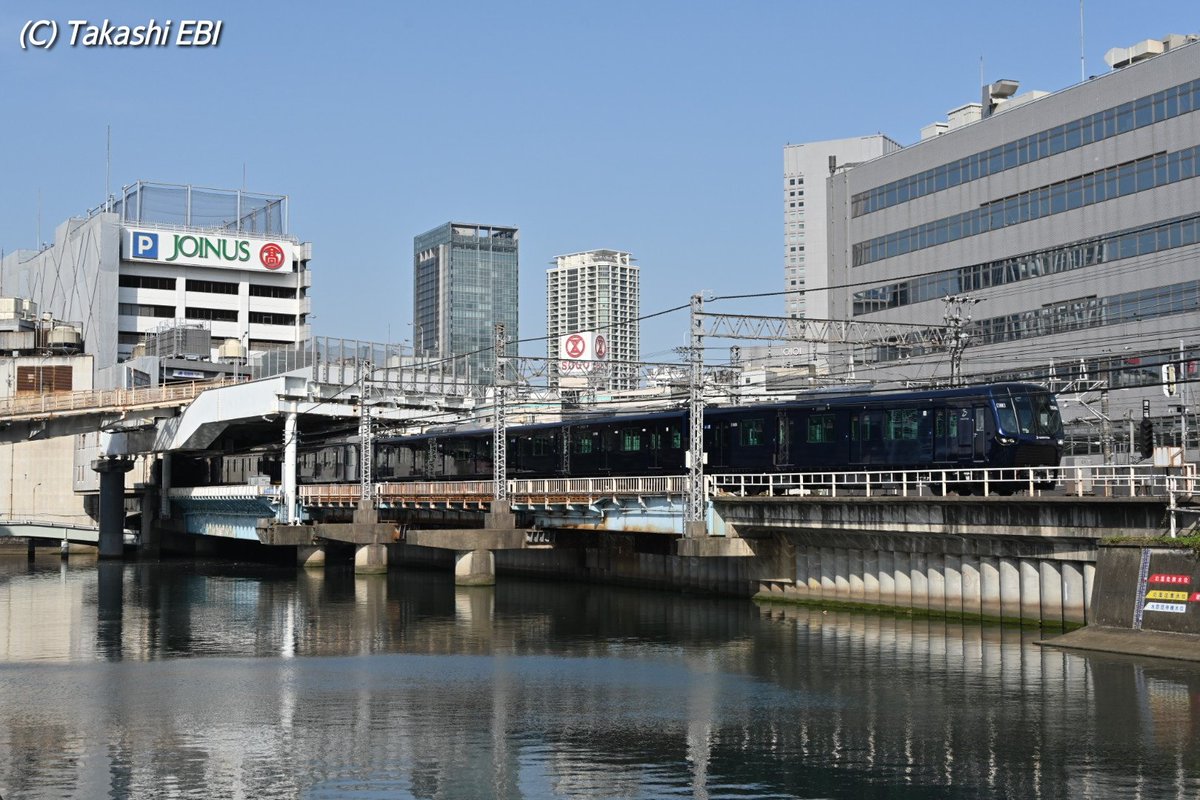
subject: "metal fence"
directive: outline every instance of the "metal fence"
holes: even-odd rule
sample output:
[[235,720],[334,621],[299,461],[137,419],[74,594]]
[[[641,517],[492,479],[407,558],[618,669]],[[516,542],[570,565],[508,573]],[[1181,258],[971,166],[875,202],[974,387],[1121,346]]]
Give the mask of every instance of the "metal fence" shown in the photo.
[[166,405],[189,402],[205,390],[238,383],[236,379],[165,384],[157,387],[48,393],[33,396],[23,395],[0,399],[0,418],[9,418],[71,412],[94,412],[104,409],[121,409],[143,406]]

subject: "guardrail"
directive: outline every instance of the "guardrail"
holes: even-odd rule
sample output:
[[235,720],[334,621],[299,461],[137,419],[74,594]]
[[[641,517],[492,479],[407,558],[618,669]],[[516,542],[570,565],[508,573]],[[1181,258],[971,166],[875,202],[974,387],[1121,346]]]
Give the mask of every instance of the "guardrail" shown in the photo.
[[127,408],[189,402],[205,390],[235,384],[237,380],[224,379],[220,380],[165,384],[157,387],[131,389],[95,390],[72,392],[45,393],[34,396],[14,396],[0,400],[0,417],[10,417],[78,411],[94,411],[105,408]]
[[878,495],[981,494],[1047,491],[1078,496],[1090,494],[1135,494],[1167,497],[1173,493],[1192,493],[1198,487],[1195,464],[1167,470],[1151,465],[1081,465],[1050,467],[899,470],[738,474],[717,474],[707,476],[710,494],[759,495],[816,495],[831,496],[848,495],[872,497]]

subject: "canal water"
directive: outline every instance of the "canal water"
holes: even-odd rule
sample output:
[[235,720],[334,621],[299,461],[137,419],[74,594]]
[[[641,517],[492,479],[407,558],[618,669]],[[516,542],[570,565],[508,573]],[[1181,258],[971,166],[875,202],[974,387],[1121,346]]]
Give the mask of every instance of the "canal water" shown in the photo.
[[755,604],[736,600],[502,577],[494,589],[457,589],[446,573],[403,571],[365,578],[335,567],[322,572],[226,563],[103,564],[0,558],[0,795],[4,798],[971,798],[1194,798],[1200,795],[1200,668],[1181,663],[1069,654],[1036,646],[1037,630]]

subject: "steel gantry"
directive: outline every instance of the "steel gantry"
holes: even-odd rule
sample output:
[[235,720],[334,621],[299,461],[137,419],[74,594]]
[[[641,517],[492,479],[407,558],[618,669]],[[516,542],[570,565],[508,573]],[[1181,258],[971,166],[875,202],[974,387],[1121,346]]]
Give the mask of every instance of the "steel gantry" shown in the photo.
[[507,501],[506,449],[507,429],[506,407],[507,371],[505,323],[496,323],[494,342],[495,361],[493,387],[494,402],[493,457],[493,500],[498,501]]
[[953,327],[932,327],[908,323],[813,319],[731,314],[714,314],[705,312],[703,295],[692,295],[690,306],[691,332],[689,368],[689,443],[685,517],[685,536],[702,536],[706,534],[705,517],[708,502],[704,469],[705,457],[703,446],[704,420],[704,384],[703,343],[705,338],[767,340],[843,344],[855,347],[882,347],[908,349],[916,352],[945,349],[958,340]]

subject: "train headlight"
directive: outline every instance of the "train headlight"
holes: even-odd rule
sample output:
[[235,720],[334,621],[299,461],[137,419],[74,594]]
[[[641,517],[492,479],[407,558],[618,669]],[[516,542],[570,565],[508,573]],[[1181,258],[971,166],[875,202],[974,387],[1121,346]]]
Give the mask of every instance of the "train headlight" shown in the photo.
[[1003,436],[997,436],[997,440],[1000,444],[1005,445],[1010,445],[1015,443],[1017,439]]
[[1057,441],[1057,445],[1060,446],[1061,446],[1064,444],[1064,440],[1062,439],[1058,439]]

